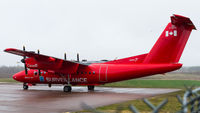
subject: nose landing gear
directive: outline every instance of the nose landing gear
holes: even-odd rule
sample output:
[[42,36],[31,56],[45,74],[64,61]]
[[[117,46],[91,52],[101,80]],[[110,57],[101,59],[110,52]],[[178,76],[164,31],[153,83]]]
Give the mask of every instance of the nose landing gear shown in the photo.
[[24,90],[28,90],[28,86],[27,83],[23,83],[23,88]]

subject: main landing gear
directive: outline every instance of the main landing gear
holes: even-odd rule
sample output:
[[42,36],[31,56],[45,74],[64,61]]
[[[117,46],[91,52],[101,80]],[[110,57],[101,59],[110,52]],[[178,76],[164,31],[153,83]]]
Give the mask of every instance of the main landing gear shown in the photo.
[[88,87],[88,91],[94,91],[95,86],[89,85],[90,86],[86,86]]
[[50,89],[52,85],[50,84],[48,84],[48,86]]
[[28,86],[27,83],[23,83],[23,88],[24,90],[28,90]]
[[66,92],[71,92],[72,88],[70,84],[70,75],[68,73],[68,81],[67,79],[68,82],[66,86],[64,86],[63,91]]
[[72,88],[73,87],[66,85],[68,86],[64,86],[63,91],[66,92],[71,92]]

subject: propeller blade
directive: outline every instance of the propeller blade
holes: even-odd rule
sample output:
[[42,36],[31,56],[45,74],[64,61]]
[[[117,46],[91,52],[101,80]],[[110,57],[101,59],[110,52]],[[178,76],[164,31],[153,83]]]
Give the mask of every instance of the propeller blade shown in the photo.
[[23,46],[23,51],[25,51],[25,46]]
[[38,69],[39,76],[41,76],[41,71],[42,70]]
[[39,49],[37,50],[38,54],[40,54],[40,50]]
[[[26,57],[25,55],[21,61],[23,63],[24,63],[25,74],[26,74],[27,76],[28,72],[26,65],[26,62],[25,61]],[[25,46],[23,46],[23,51],[25,51]]]
[[28,71],[25,63],[24,62],[25,72],[26,76],[28,73]]
[[[38,69],[39,76],[41,76],[41,71],[42,70]],[[40,50],[38,48],[37,53],[40,54]]]
[[79,62],[79,53],[77,53],[77,62]]
[[[25,46],[23,46],[23,51],[25,51]],[[26,58],[26,56],[24,56],[24,61]]]
[[67,59],[66,54],[65,52],[64,54],[64,60],[66,60]]

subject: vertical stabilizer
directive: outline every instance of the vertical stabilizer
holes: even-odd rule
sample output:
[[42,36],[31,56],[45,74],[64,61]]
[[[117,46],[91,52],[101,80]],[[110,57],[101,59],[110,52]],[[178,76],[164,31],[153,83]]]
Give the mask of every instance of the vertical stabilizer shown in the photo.
[[145,59],[143,63],[149,63],[153,64],[153,63],[157,64],[162,63],[178,63],[181,56],[186,44],[192,30],[192,29],[196,29],[194,25],[190,19],[189,18],[178,15],[174,15],[172,16],[171,17],[171,22],[170,22],[162,33],[157,41]]

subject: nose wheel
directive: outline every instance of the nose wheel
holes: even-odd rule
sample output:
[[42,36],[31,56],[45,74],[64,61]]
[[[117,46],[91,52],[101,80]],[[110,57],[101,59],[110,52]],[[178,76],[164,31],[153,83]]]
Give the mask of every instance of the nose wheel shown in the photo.
[[71,92],[72,88],[71,86],[64,86],[63,91],[66,92]]
[[28,90],[28,86],[25,82],[23,85],[23,88],[24,90]]

